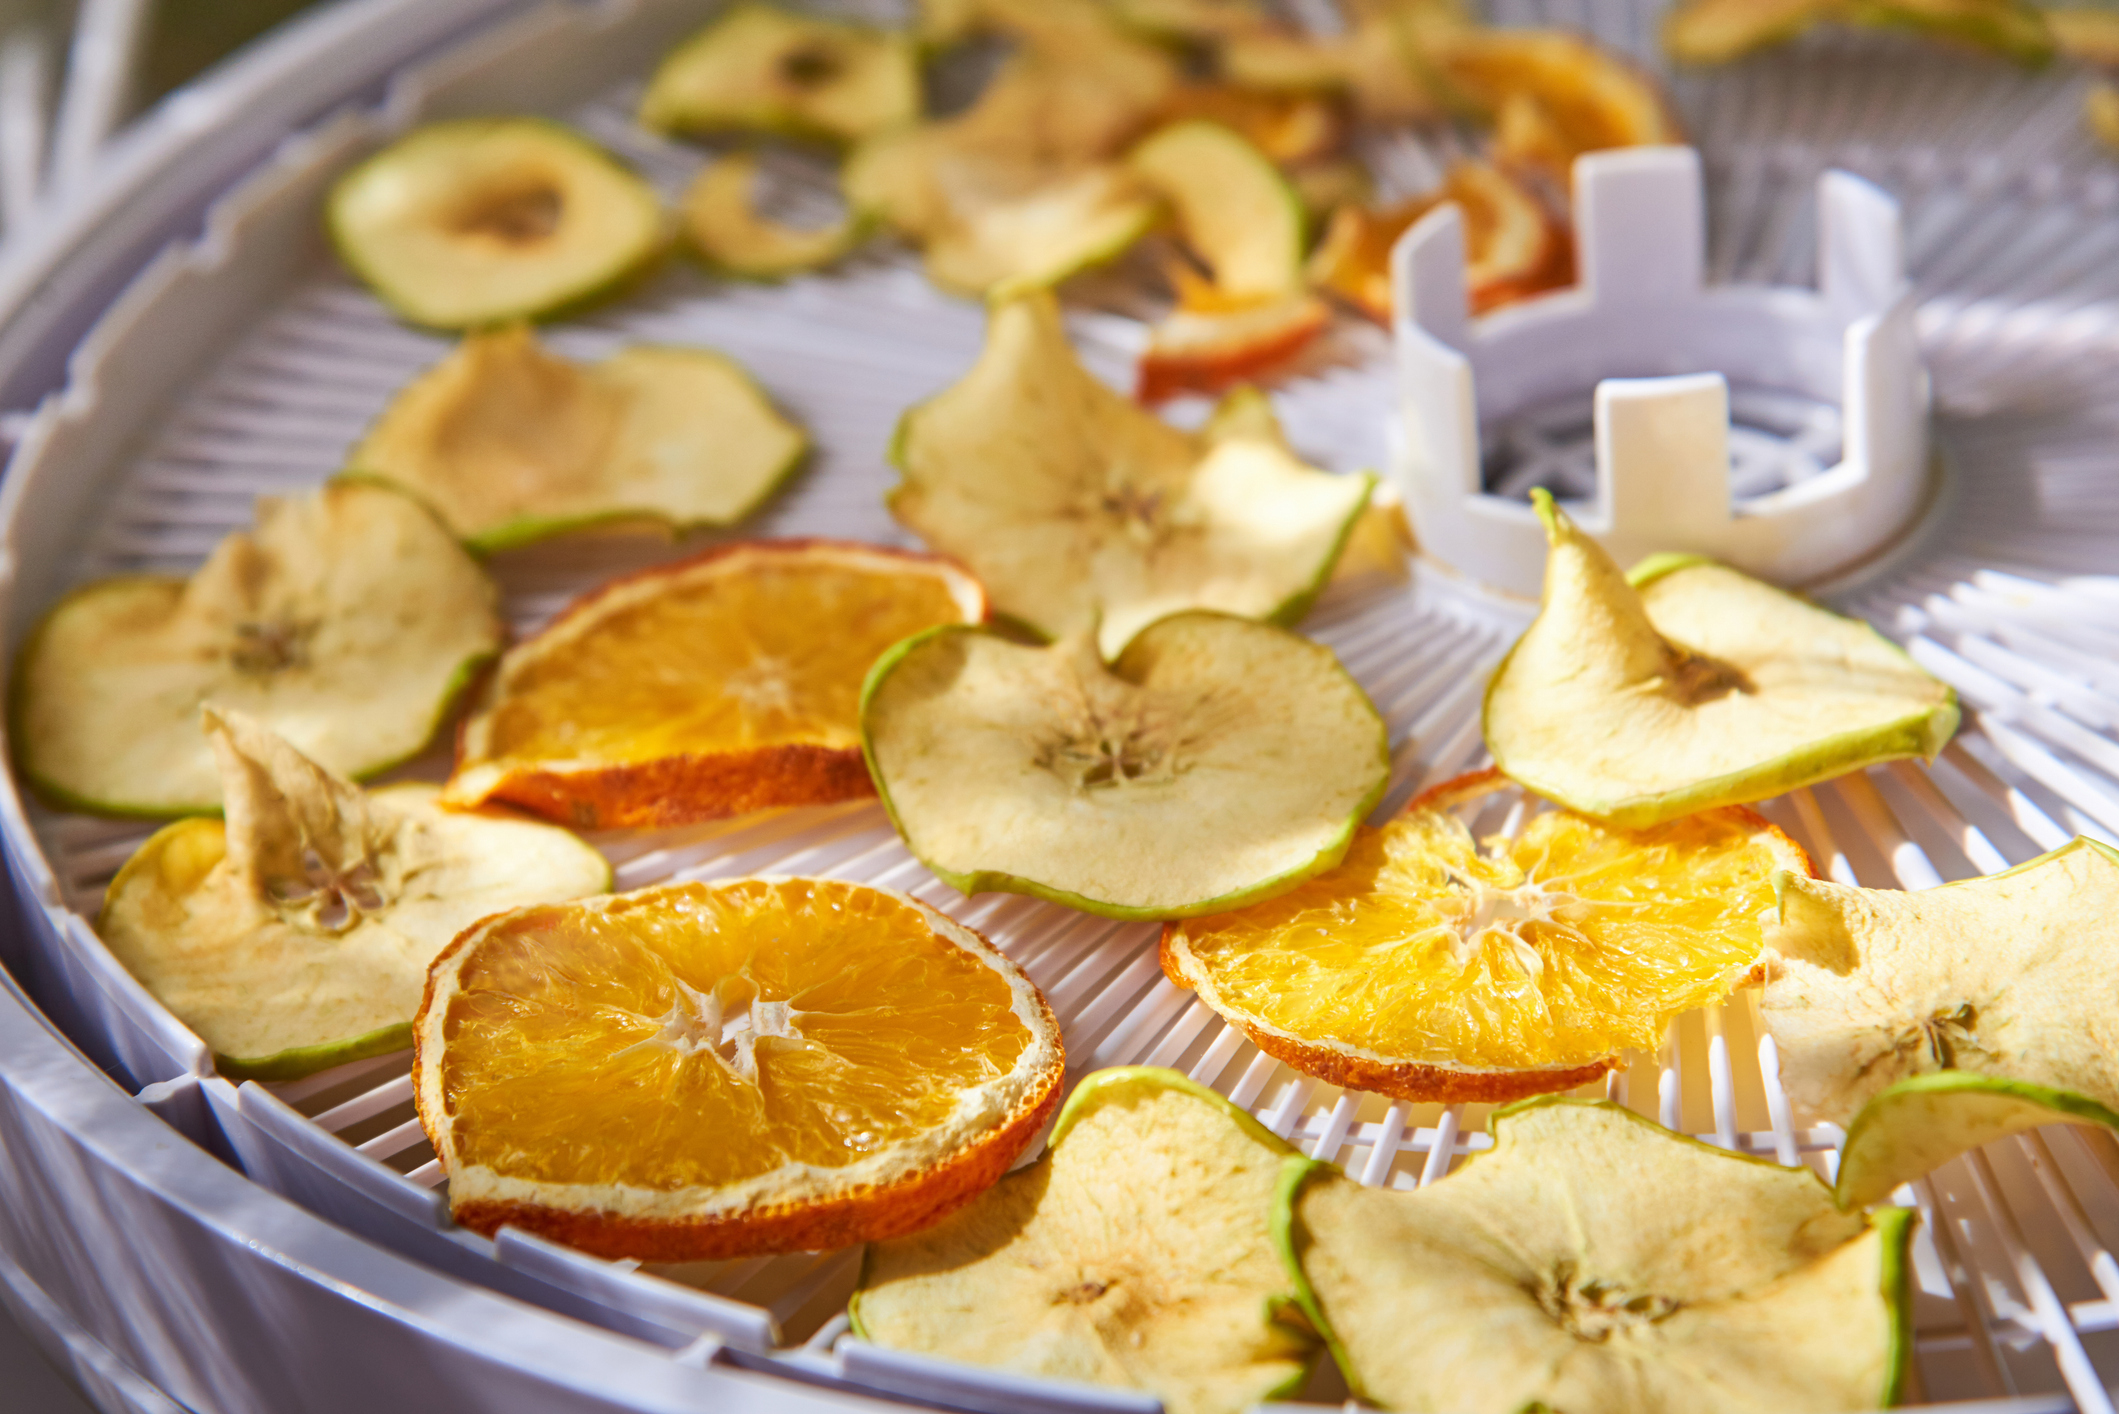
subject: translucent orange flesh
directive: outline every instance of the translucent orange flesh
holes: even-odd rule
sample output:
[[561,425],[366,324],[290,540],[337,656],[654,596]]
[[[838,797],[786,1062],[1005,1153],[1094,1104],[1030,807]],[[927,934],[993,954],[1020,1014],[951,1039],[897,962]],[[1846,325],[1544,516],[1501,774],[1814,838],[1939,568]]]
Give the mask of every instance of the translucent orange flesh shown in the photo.
[[865,674],[882,651],[916,632],[965,618],[943,579],[930,572],[891,573],[789,557],[784,560],[746,559],[738,571],[675,577],[663,593],[597,616],[589,632],[563,643],[511,675],[491,718],[490,757],[625,763],[794,743],[842,749],[858,745],[858,696]]
[[1771,871],[1791,865],[1766,829],[1739,812],[1711,812],[1645,831],[1622,831],[1558,811],[1537,816],[1516,842],[1490,841],[1484,854],[1455,817],[1426,811],[1360,832],[1342,865],[1267,903],[1184,924],[1184,932],[1227,1006],[1288,1033],[1409,1062],[1512,1068],[1590,1063],[1625,1047],[1654,1048],[1677,1013],[1723,998],[1762,950],[1759,913],[1772,905]]
[[916,1139],[950,1117],[964,1091],[1012,1072],[1031,1040],[1000,974],[933,932],[916,909],[872,890],[818,880],[660,889],[601,907],[559,906],[530,910],[486,935],[460,968],[461,993],[448,1004],[441,1080],[463,1161],[519,1178],[571,1184],[623,1184],[656,1190],[736,1183],[796,1163],[836,1169]]

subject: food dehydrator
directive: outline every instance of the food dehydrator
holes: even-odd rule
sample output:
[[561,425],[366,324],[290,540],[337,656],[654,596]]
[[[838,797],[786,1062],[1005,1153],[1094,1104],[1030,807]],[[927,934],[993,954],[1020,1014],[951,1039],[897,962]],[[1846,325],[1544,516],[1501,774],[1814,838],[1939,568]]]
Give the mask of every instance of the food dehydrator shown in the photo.
[[[1151,1411],[1152,1397],[947,1366],[852,1339],[842,1313],[858,1252],[649,1268],[591,1258],[509,1229],[490,1240],[452,1226],[401,1052],[285,1084],[236,1083],[108,955],[90,926],[104,885],[148,827],[49,811],[9,781],[0,800],[17,920],[0,1036],[0,1294],[104,1408],[150,1410],[850,1408],[896,1401],[967,1410]],[[2078,834],[2119,839],[2119,163],[2082,131],[2080,73],[2031,70],[1894,36],[1826,34],[1722,70],[1668,74],[1655,52],[1657,6],[1644,0],[1495,0],[1494,22],[1576,27],[1663,73],[1705,172],[1711,281],[1807,286],[1818,261],[1817,177],[1838,168],[1897,198],[1932,397],[1937,499],[1906,543],[1829,587],[1832,603],[1877,625],[1962,695],[1966,726],[1934,766],[1894,763],[1765,804],[1834,879],[1908,889],[2009,867]],[[674,194],[703,152],[641,132],[628,115],[654,59],[712,12],[701,0],[350,0],[295,24],[156,111],[0,259],[0,402],[12,455],[0,494],[0,583],[11,650],[59,592],[91,576],[188,569],[265,494],[319,483],[396,388],[446,346],[397,322],[330,257],[317,214],[331,179],[405,127],[436,115],[538,111],[575,121]],[[987,933],[1048,993],[1064,1024],[1072,1074],[1119,1063],[1173,1066],[1225,1093],[1299,1147],[1369,1184],[1425,1185],[1486,1144],[1483,1107],[1412,1105],[1323,1085],[1273,1060],[1159,972],[1153,925],[1117,924],[1011,894],[961,898],[908,856],[873,801],[660,832],[597,835],[624,886],[755,873],[825,874],[906,889]],[[2063,1127],[1988,1146],[1902,1192],[1917,1209],[1917,1397],[2016,1410],[2110,1410],[2119,1349],[2119,1144],[2106,1132]],[[906,252],[877,247],[832,272],[769,286],[721,282],[678,262],[621,300],[550,328],[556,350],[587,358],[639,339],[711,345],[738,357],[816,437],[815,461],[744,533],[906,541],[883,509],[888,436],[901,409],[956,379],[980,346],[982,310],[931,288]],[[1533,608],[1423,561],[1407,584],[1333,591],[1303,626],[1336,650],[1390,722],[1393,810],[1420,787],[1481,765],[1480,687]],[[1721,1147],[1831,1172],[1840,1131],[1792,1115],[1753,1005],[1744,994],[1678,1021],[1659,1055],[1638,1055],[1600,1091]],[[1387,468],[1398,451],[1399,377],[1386,339],[1352,328],[1272,392],[1297,450],[1329,469]],[[584,536],[495,561],[518,633],[594,582],[676,550],[645,540]],[[1086,283],[1069,305],[1073,331],[1094,369],[1122,383],[1155,303],[1124,269]],[[1387,191],[1424,190],[1477,136],[1446,124],[1372,138],[1365,154]],[[1587,419],[1550,411],[1483,435],[1581,460]],[[1762,413],[1744,431],[1756,446],[1839,434]],[[1337,16],[1323,3],[1289,6],[1299,22],[1329,28]],[[1300,1397],[1344,1398],[1325,1372]],[[836,8],[903,20],[882,3]],[[442,771],[441,749],[406,770]]]

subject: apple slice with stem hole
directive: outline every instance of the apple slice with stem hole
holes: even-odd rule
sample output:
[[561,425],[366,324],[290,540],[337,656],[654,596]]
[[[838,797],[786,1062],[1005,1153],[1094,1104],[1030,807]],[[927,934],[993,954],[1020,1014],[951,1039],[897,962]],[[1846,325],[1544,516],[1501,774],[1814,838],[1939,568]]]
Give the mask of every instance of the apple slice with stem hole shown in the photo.
[[626,348],[588,367],[546,352],[527,327],[519,324],[469,335],[445,358],[400,391],[349,457],[349,465],[417,494],[472,548],[488,553],[598,524],[640,522],[675,531],[734,524],[750,514],[792,474],[808,450],[808,438],[733,360],[711,350],[653,346]]
[[656,259],[666,245],[667,227],[655,189],[589,139],[554,122],[533,118],[447,120],[420,127],[355,167],[333,186],[327,202],[327,228],[342,259],[395,313],[416,324],[452,330],[509,320],[545,318],[594,301],[622,287]]
[[341,477],[303,498],[259,498],[256,528],[228,534],[191,578],[141,574],[90,583],[65,597],[34,630],[17,657],[9,724],[18,767],[35,790],[63,808],[150,818],[219,810],[221,775],[196,723],[202,703],[249,712],[327,768],[357,778],[378,774],[420,753],[443,723],[460,693],[500,648],[504,637],[495,585],[440,521],[416,499],[372,479]]
[[738,3],[666,57],[651,79],[638,108],[641,125],[656,131],[690,134],[749,131],[848,143],[913,120],[919,116],[921,100],[916,48],[909,34],[794,13],[755,3]]
[[1359,822],[1381,797],[1389,772],[1388,735],[1374,706],[1329,650],[1285,630],[1224,614],[1196,611],[1171,615],[1143,629],[1107,667],[1088,633],[1039,649],[983,628],[948,626],[909,639],[878,659],[863,689],[862,745],[876,786],[908,848],[941,878],[966,894],[994,891],[1027,893],[1112,918],[1171,918],[1218,912],[1279,893],[1340,862]]
[[1892,759],[1934,757],[1950,739],[1959,717],[1956,694],[1874,629],[1698,556],[1654,556],[1627,575],[1539,489],[1532,494],[1550,544],[1541,612],[1495,673],[1486,693],[1483,721],[1486,742],[1501,770],[1529,789],[1581,813],[1636,828],[1715,806],[1749,802]]
[[1167,1069],[1128,1066],[1084,1076],[1060,1112],[1045,1154],[929,1230],[869,1246],[849,1311],[855,1334],[880,1346],[1018,1374],[1147,1391],[1173,1414],[1237,1414],[1299,1386],[1319,1350],[1313,1333],[1277,1318],[1291,1309],[1290,1284],[1268,1229],[1272,1202],[1284,1165],[1303,1162],[1293,1149],[1223,1097]]
[[1870,1202],[1967,1147],[2044,1122],[2119,1122],[2119,905],[2119,850],[2085,837],[2010,870],[1922,891],[1872,890],[1791,875],[1776,875],[1777,908],[1764,915],[1767,955],[1760,1015],[1778,1047],[1782,1080],[1792,1101],[1826,1119],[1850,1125],[1840,1190],[1850,1205]]
[[1299,618],[1323,586],[1369,497],[1373,477],[1335,475],[1304,466],[1275,435],[1193,436],[1168,425],[1100,383],[1077,360],[1051,295],[1039,291],[992,305],[986,347],[970,372],[954,387],[905,413],[892,453],[904,479],[888,496],[892,514],[936,549],[965,563],[987,588],[996,611],[1050,638],[1094,630],[1106,655],[1115,654],[1145,624],[1182,608],[1207,608],[1289,623]]
[[202,722],[221,775],[227,820],[183,820],[155,833],[123,867],[109,887],[97,931],[122,964],[214,1051],[219,1072],[231,1078],[289,1079],[409,1046],[429,964],[458,932],[483,916],[523,905],[558,902],[608,890],[612,872],[602,855],[564,830],[508,817],[443,811],[430,784],[403,784],[370,793],[318,765],[250,716],[207,707]]
[[1689,1140],[1613,1103],[1546,1096],[1504,1107],[1489,1120],[1494,1146],[1439,1182],[1408,1191],[1362,1186],[1317,1161],[1288,1167],[1274,1221],[1304,1309],[1331,1349],[1356,1397],[1381,1408],[1512,1414],[1541,1409],[1593,1414],[1713,1409],[1738,1414],[1826,1414],[1891,1405],[1904,1395],[1913,1351],[1912,1211],[1887,1208],[1870,1217],[1841,1213],[1816,1175]]

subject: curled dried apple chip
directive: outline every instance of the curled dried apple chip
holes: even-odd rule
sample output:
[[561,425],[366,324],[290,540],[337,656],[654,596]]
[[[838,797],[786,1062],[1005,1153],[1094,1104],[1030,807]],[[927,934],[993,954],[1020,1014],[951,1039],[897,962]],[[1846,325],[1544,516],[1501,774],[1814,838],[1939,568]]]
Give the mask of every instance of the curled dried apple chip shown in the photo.
[[1196,437],[1173,428],[1102,384],[1078,363],[1051,295],[1035,292],[991,307],[986,347],[963,381],[904,415],[892,452],[904,478],[890,494],[891,513],[935,549],[966,564],[991,594],[995,610],[1049,637],[1094,631],[1106,654],[1115,654],[1142,626],[1171,612],[1198,607],[1287,622],[1299,617],[1323,585],[1368,498],[1373,478],[1335,475],[1306,466],[1275,435]]
[[226,820],[190,819],[163,828],[133,855],[110,885],[96,928],[119,962],[214,1051],[219,1072],[232,1078],[288,1079],[408,1046],[429,964],[462,929],[491,912],[603,892],[611,873],[602,855],[563,830],[514,819],[441,810],[433,786],[407,783],[370,793],[318,765],[252,718],[208,706],[202,721],[221,773]]
[[1466,99],[1496,122],[1495,151],[1503,162],[1541,167],[1565,182],[1575,157],[1587,152],[1620,147],[1682,142],[1682,133],[1659,91],[1646,75],[1584,38],[1556,30],[1492,30],[1467,28],[1450,31],[1427,49],[1438,72]]
[[1664,50],[1680,63],[1717,64],[1729,62],[1752,52],[1792,40],[1822,22],[1842,16],[1846,11],[1846,0],[1686,0],[1666,13],[1661,25]]
[[1499,769],[1538,794],[1596,818],[1639,828],[1715,806],[1753,801],[1880,762],[1938,754],[1960,718],[1955,693],[1866,623],[1839,615],[1699,556],[1656,556],[1626,574],[1540,490],[1532,495],[1551,544],[1540,613],[1497,670],[1486,692],[1484,734]]
[[1296,1152],[1228,1100],[1170,1070],[1133,1066],[1084,1076],[1060,1112],[1045,1155],[926,1232],[870,1246],[849,1311],[855,1333],[877,1345],[1014,1373],[1148,1391],[1172,1414],[1239,1414],[1300,1384],[1319,1347],[1312,1333],[1275,1318],[1293,1300],[1270,1226],[1279,1177]]
[[1370,318],[1388,326],[1392,314],[1390,254],[1400,236],[1427,212],[1444,202],[1456,202],[1464,219],[1468,292],[1472,309],[1477,314],[1572,281],[1572,242],[1565,229],[1534,194],[1505,173],[1483,163],[1465,163],[1453,168],[1440,189],[1381,211],[1342,205],[1309,261],[1308,274],[1314,284],[1350,302]]
[[1851,1207],[1873,1201],[1966,1148],[2041,1124],[2068,1121],[2119,1125],[2119,1036],[2119,851],[2085,837],[2007,871],[1916,892],[1873,890],[1808,878],[1777,878],[1778,907],[1765,918],[1768,957],[1760,1015],[1779,1048],[1782,1078],[1791,1099],[1826,1119],[1850,1125],[1841,1171],[1841,1194]]
[[807,450],[807,439],[733,360],[709,350],[658,346],[629,347],[594,365],[582,366],[545,351],[525,325],[469,334],[449,355],[400,391],[349,458],[350,466],[419,495],[464,541],[482,552],[503,549],[601,522],[655,521],[673,530],[732,524],[748,515],[791,474]]
[[1175,90],[1159,117],[1166,124],[1198,120],[1215,123],[1234,131],[1276,164],[1284,165],[1317,161],[1337,150],[1345,135],[1345,124],[1332,104],[1313,95],[1266,93],[1225,84],[1191,84]]
[[1545,1097],[1508,1107],[1491,1117],[1494,1147],[1442,1181],[1409,1192],[1359,1186],[1322,1162],[1290,1168],[1274,1221],[1308,1316],[1324,1336],[1357,1398],[1386,1409],[1522,1414],[1535,1409],[1604,1414],[1710,1409],[1748,1414],[1827,1414],[1892,1405],[1904,1394],[1913,1352],[1912,1212],[1889,1208],[1869,1219],[1836,1211],[1829,1190],[1808,1169],[1783,1167],[1685,1138],[1610,1103]]
[[1282,629],[1215,612],[1174,613],[1142,630],[1107,667],[1087,633],[1044,648],[1024,646],[990,630],[946,627],[901,644],[879,661],[862,693],[862,739],[880,794],[909,850],[962,892],[1024,892],[1113,918],[1166,918],[1218,911],[1283,891],[1339,861],[1357,823],[1381,795],[1390,766],[1384,726],[1373,705],[1329,650]]
[[857,799],[874,791],[861,758],[857,711],[862,679],[885,648],[936,625],[979,621],[985,603],[977,582],[946,561],[858,544],[799,540],[733,544],[615,581],[592,592],[504,656],[485,696],[460,733],[457,766],[444,799],[458,808],[502,800],[581,828],[675,825],[769,808]]
[[454,330],[507,320],[541,318],[604,295],[627,282],[661,253],[667,233],[659,198],[651,186],[588,138],[542,118],[456,119],[428,124],[397,140],[341,177],[327,198],[327,226],[341,258],[401,317],[418,324]]
[[740,3],[671,53],[656,70],[640,103],[640,122],[652,130],[699,134],[729,131],[758,131],[847,142],[912,121],[919,115],[921,98],[916,49],[910,35],[789,12],[756,3]]
[[737,153],[709,164],[686,191],[679,209],[683,230],[693,248],[712,267],[743,278],[772,280],[830,265],[854,249],[864,233],[863,223],[850,211],[823,225],[797,226],[760,214],[756,196],[762,173],[756,153]]
[[1810,871],[1803,851],[1762,818],[1738,807],[1705,812],[1647,830],[1626,830],[1556,810],[1536,814],[1518,835],[1478,841],[1448,808],[1504,784],[1491,772],[1438,787],[1381,828],[1359,828],[1344,861],[1286,893],[1237,910],[1166,925],[1161,954],[1165,974],[1244,1030],[1260,1049],[1330,1083],[1420,1102],[1498,1101],[1577,1087],[1616,1066],[1623,1048],[1654,1049],[1677,1014],[1724,999],[1753,969],[1764,945],[1758,915],[1770,903],[1775,870]]
[[961,1206],[997,1180],[1039,1130],[1057,1100],[1065,1066],[1058,1026],[1046,1001],[1019,969],[976,933],[907,895],[837,880],[778,878],[689,883],[499,914],[467,929],[435,964],[416,1023],[415,1095],[420,1117],[447,1176],[455,1220],[484,1234],[509,1224],[605,1257],[669,1261],[712,1260],[845,1246],[914,1232]]
[[1205,120],[1189,120],[1166,127],[1134,149],[1128,166],[1170,202],[1185,241],[1211,271],[1211,283],[1178,267],[1176,311],[1153,328],[1140,361],[1138,391],[1144,401],[1159,401],[1181,391],[1217,392],[1249,379],[1298,353],[1328,324],[1329,313],[1303,284],[1304,210],[1299,196],[1260,150],[1231,129]]
[[370,480],[342,478],[304,498],[258,498],[256,529],[227,535],[192,577],[142,575],[101,581],[72,592],[49,612],[16,659],[11,731],[18,766],[34,788],[67,808],[146,816],[210,813],[220,807],[221,776],[197,722],[203,704],[249,713],[327,769],[358,778],[383,771],[422,751],[445,719],[461,690],[502,645],[495,585],[428,509],[404,493]]

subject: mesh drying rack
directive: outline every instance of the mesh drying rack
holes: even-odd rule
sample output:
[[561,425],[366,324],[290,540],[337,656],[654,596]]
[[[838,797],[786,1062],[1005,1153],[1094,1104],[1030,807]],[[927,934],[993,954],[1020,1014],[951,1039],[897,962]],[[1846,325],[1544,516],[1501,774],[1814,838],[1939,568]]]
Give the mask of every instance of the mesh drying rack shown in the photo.
[[[1944,508],[1912,544],[1834,598],[1903,642],[1964,698],[1967,726],[1935,767],[1893,764],[1766,804],[1840,881],[1909,889],[2005,868],[2078,833],[2119,840],[2119,195],[2119,166],[2079,132],[2080,78],[1871,37],[1827,37],[1723,71],[1670,80],[1708,174],[1712,280],[1803,284],[1814,262],[1814,183],[1828,166],[1866,176],[1901,200],[1946,475]],[[393,391],[446,347],[393,321],[322,249],[317,204],[334,176],[408,124],[443,114],[544,110],[576,121],[674,193],[703,154],[640,132],[627,117],[645,72],[710,6],[644,0],[508,6],[362,2],[335,11],[236,74],[249,97],[158,120],[159,150],[54,218],[46,244],[0,269],[0,383],[15,445],[0,502],[10,643],[71,583],[122,571],[187,571],[266,494],[321,481]],[[29,933],[15,967],[50,1017],[149,1110],[228,1164],[202,1177],[232,1232],[256,1213],[255,1261],[284,1268],[315,1217],[333,1226],[334,1293],[349,1309],[414,1311],[417,1338],[359,1327],[377,1362],[416,1348],[459,1405],[552,1409],[862,1402],[874,1393],[964,1409],[1153,1410],[1151,1398],[988,1375],[879,1351],[849,1337],[842,1315],[858,1252],[646,1269],[593,1259],[509,1230],[489,1241],[449,1224],[442,1177],[412,1113],[407,1055],[380,1057],[286,1085],[235,1084],[106,954],[86,920],[145,827],[48,812],[6,785],[0,815]],[[1482,1106],[1412,1106],[1313,1082],[1272,1060],[1159,973],[1153,932],[1009,895],[962,899],[908,856],[871,802],[600,838],[622,887],[761,872],[825,874],[906,889],[983,931],[1027,969],[1062,1017],[1073,1074],[1113,1064],[1169,1064],[1222,1091],[1291,1141],[1369,1184],[1428,1184],[1486,1143]],[[1903,1195],[1920,1209],[1916,1362],[1924,1399],[2108,1412],[2119,1362],[2119,1143],[2070,1127],[2023,1136],[1953,1162]],[[836,272],[769,287],[728,284],[677,265],[622,302],[551,330],[558,351],[587,358],[638,340],[707,344],[734,354],[812,430],[819,456],[746,533],[904,541],[882,507],[885,441],[901,409],[955,380],[979,348],[982,311],[933,291],[906,255],[878,250]],[[1478,694],[1529,610],[1422,567],[1409,586],[1329,594],[1304,627],[1336,650],[1390,721],[1393,809],[1419,787],[1482,764]],[[1749,999],[1682,1017],[1658,1055],[1637,1055],[1607,1083],[1615,1099],[1721,1146],[1832,1172],[1840,1132],[1792,1116]],[[1334,470],[1388,462],[1393,374],[1383,342],[1353,329],[1274,395],[1297,449]],[[134,1331],[115,1300],[102,1338],[195,1408],[352,1407],[360,1380],[274,1397],[233,1340],[218,1378]],[[515,629],[530,631],[582,588],[672,549],[584,537],[496,561]],[[1653,3],[1497,0],[1493,20],[1578,27],[1656,67]],[[1106,278],[1071,317],[1092,367],[1122,381],[1151,309],[1123,278]],[[1469,136],[1408,130],[1365,153],[1389,189],[1429,186]],[[97,1259],[179,1269],[196,1255],[119,1242]],[[288,1339],[331,1340],[326,1315]],[[0,1221],[10,1251],[36,1224]],[[1305,23],[1331,25],[1326,6],[1297,6]],[[266,1363],[299,1370],[300,1344]],[[1342,1397],[1322,1376],[1305,1397]]]

